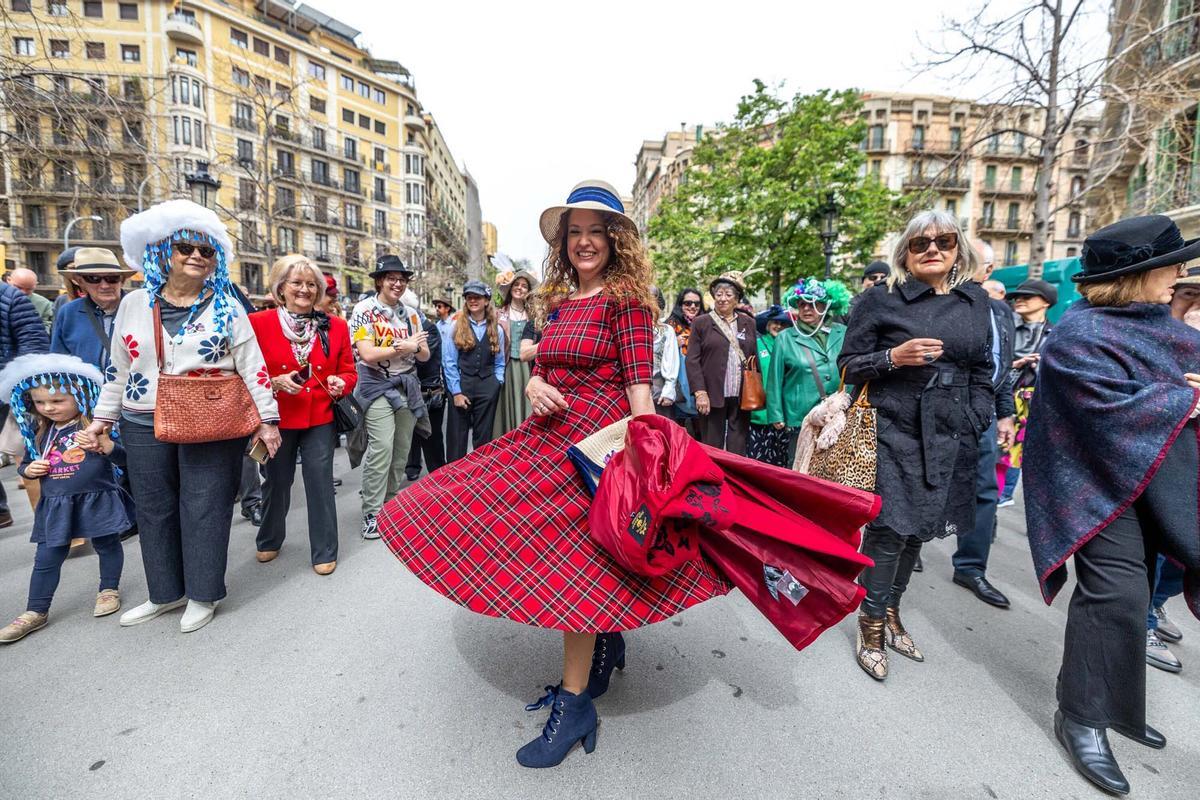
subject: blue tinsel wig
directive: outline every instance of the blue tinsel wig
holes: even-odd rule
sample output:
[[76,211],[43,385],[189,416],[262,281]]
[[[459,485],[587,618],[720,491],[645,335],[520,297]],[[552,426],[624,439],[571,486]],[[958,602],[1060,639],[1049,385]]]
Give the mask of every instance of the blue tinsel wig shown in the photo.
[[33,388],[44,387],[53,395],[60,391],[68,393],[74,398],[81,413],[90,417],[98,400],[103,377],[97,368],[73,355],[55,354],[30,354],[13,359],[0,374],[0,398],[7,398],[27,451],[31,458],[39,457],[36,442],[36,422],[29,393]]

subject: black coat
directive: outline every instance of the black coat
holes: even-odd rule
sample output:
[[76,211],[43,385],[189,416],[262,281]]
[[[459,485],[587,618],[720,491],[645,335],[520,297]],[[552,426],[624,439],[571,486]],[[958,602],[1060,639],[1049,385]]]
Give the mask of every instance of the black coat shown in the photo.
[[[876,490],[883,500],[881,513],[872,525],[927,540],[969,530],[974,525],[978,438],[990,425],[995,412],[996,390],[992,378],[990,303],[985,291],[976,283],[962,284],[945,295],[938,295],[927,285],[911,278],[891,291],[883,284],[866,291],[855,308],[839,359],[847,384],[866,387],[870,404],[877,409],[878,456]],[[930,366],[887,368],[886,351],[913,338],[935,338],[943,341],[944,355]]]
[[998,374],[994,373],[995,405],[995,418],[1015,416],[1014,383],[1011,366],[1014,360],[1015,322],[1012,310],[1004,301],[988,298],[996,330],[1000,337]]

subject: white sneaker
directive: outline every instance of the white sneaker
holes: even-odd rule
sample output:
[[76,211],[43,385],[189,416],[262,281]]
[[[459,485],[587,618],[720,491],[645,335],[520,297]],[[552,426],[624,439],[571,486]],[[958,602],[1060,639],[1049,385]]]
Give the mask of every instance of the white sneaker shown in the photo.
[[120,618],[119,624],[124,627],[136,625],[150,620],[184,605],[187,601],[185,597],[169,603],[159,604],[148,601],[124,613]]
[[376,514],[368,514],[364,516],[361,532],[361,537],[365,540],[373,540],[381,538],[378,529],[378,524]]
[[209,602],[189,600],[185,611],[181,619],[180,628],[182,633],[194,632],[208,624],[214,616],[217,602]]
[[997,507],[1000,508],[1010,507],[1015,505],[1015,500],[1011,498],[1007,498],[1009,499],[1004,499],[999,502]]

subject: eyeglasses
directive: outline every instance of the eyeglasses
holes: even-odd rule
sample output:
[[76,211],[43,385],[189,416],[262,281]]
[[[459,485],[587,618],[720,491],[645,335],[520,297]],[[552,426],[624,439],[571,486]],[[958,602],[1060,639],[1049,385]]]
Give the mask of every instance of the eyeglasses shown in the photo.
[[399,275],[391,275],[382,277],[382,282],[386,284],[397,284],[402,283],[406,284],[410,281],[406,277]]
[[120,275],[82,275],[80,276],[87,284],[96,285],[102,283],[118,285],[125,279]]
[[701,307],[701,301],[692,301],[683,301],[680,306],[687,307]]
[[318,289],[317,284],[310,281],[292,280],[288,280],[285,285],[294,290],[309,289],[315,291]]
[[186,242],[174,242],[171,247],[184,257],[190,257],[195,251],[199,251],[200,256],[206,260],[213,259],[216,253],[216,248],[206,245],[198,245]]
[[909,240],[907,248],[909,253],[915,255],[919,255],[927,251],[931,243],[934,243],[940,252],[947,252],[957,247],[958,243],[958,235],[955,233],[945,233],[933,238],[922,236],[913,237]]

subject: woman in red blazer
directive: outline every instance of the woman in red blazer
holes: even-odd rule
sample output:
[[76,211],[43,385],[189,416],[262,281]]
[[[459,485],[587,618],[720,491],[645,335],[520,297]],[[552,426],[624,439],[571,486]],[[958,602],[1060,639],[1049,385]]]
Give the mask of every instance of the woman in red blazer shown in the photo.
[[346,321],[314,310],[325,291],[323,274],[304,256],[292,254],[276,260],[269,277],[270,290],[279,307],[249,315],[279,407],[281,444],[277,454],[266,463],[263,490],[263,520],[257,535],[257,560],[264,563],[274,560],[283,544],[297,457],[300,453],[307,503],[309,536],[313,569],[320,575],[330,574],[336,567],[338,536],[332,465],[336,437],[332,408],[334,399],[352,391],[357,379]]

